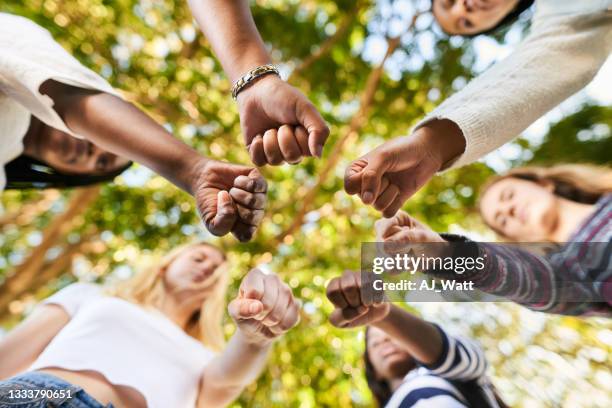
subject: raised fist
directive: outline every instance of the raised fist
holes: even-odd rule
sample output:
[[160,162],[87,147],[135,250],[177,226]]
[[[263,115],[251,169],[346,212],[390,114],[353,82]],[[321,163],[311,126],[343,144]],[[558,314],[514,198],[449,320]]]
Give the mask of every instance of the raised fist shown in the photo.
[[249,340],[255,343],[265,343],[280,336],[297,324],[299,316],[299,307],[290,288],[275,275],[271,274],[265,274],[258,269],[253,269],[245,277],[240,286],[238,297],[231,302],[228,307],[229,313],[236,323],[238,327]]
[[371,324],[376,322],[386,317],[390,309],[390,303],[384,302],[384,298],[375,294],[367,295],[362,288],[361,274],[359,272],[345,271],[342,276],[332,279],[328,284],[326,293],[329,300],[334,304],[335,308],[329,318],[331,324],[340,328],[348,328]]

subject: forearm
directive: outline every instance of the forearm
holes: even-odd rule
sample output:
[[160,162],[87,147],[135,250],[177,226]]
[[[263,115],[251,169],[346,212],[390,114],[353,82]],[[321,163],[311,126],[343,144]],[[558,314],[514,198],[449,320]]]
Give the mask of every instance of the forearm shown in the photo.
[[383,319],[373,324],[388,334],[405,347],[408,352],[417,360],[424,364],[432,364],[438,360],[442,352],[442,339],[438,330],[434,325],[399,308],[392,304],[389,314]]
[[125,158],[138,162],[150,168],[187,192],[191,193],[192,179],[195,175],[197,167],[206,160],[193,149],[177,139],[156,122],[135,106],[112,95],[73,87],[58,83],[49,86],[46,90],[55,102],[55,108],[70,129],[75,133],[84,137],[101,148]]
[[252,343],[238,329],[229,342],[222,354],[206,367],[202,380],[202,385],[198,402],[198,408],[225,406],[238,397],[244,388],[258,378],[266,363],[269,352],[272,346],[272,342],[267,342],[262,344]]
[[[555,20],[541,22],[534,28],[534,32],[509,56],[475,79],[433,111],[426,119],[417,125],[417,129],[441,119],[449,120],[457,124],[466,140],[465,152],[452,166],[457,167],[474,161],[513,139],[544,114],[581,89],[591,81],[610,53],[612,17],[599,12],[596,16],[573,16]],[[567,69],[557,69],[562,65]],[[569,59],[572,63],[566,64]]]
[[211,44],[225,71],[229,78],[233,82],[246,72],[259,65],[270,63],[271,61],[262,39],[256,27],[251,14],[248,0],[188,0],[189,5],[196,20]]
[[473,242],[463,237],[450,234],[442,234],[443,238],[451,242],[454,248],[454,256],[482,259],[482,267],[475,267],[460,274],[453,271],[440,270],[431,270],[426,273],[441,279],[473,282],[474,286],[484,292],[538,309],[550,307],[554,302],[556,280],[560,279],[555,269],[560,272],[561,266],[554,266],[548,259],[517,247],[511,244]]
[[215,378],[226,385],[245,386],[257,379],[266,364],[269,352],[273,344],[271,340],[263,343],[253,343],[238,329],[230,340],[222,356],[221,372]]
[[54,305],[45,305],[34,311],[29,317],[0,340],[0,381],[4,380],[24,371],[28,369],[36,360],[52,340],[69,321],[70,317],[63,309]]

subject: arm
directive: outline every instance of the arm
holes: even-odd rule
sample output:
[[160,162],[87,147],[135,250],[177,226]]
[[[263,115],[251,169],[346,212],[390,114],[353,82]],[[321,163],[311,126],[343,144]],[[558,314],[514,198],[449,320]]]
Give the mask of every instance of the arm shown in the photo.
[[243,389],[257,378],[265,366],[273,341],[297,324],[299,308],[289,287],[275,275],[265,275],[260,271],[255,269],[250,271],[241,283],[238,297],[231,302],[228,308],[230,316],[235,320],[238,328],[223,353],[207,365],[202,378],[197,408],[226,406],[239,396]]
[[393,305],[388,315],[383,319],[374,324],[405,347],[414,358],[422,365],[428,368],[431,372],[444,378],[467,381],[483,376],[487,367],[486,359],[479,346],[474,342],[450,336],[438,326],[417,317]]
[[531,33],[516,49],[512,54],[475,79],[463,89],[448,99],[432,112],[416,128],[445,118],[457,124],[459,131],[452,132],[454,137],[465,137],[466,145],[464,152],[451,166],[460,167],[476,160],[516,137],[536,120],[570,96],[583,88],[591,81],[612,51],[612,15],[603,11],[592,15],[535,17]]
[[344,180],[345,190],[350,194],[358,194],[363,202],[381,211],[385,217],[392,217],[403,204],[440,170],[465,165],[478,159],[516,137],[532,123],[590,82],[612,50],[612,14],[603,12],[594,15],[548,18],[535,23],[531,35],[508,57],[477,78],[442,104],[417,125],[409,137],[399,137],[386,142],[353,162],[346,170]]
[[[275,75],[267,75],[256,80],[238,94],[238,105],[245,142],[253,162],[257,165],[271,164],[277,165],[283,162],[298,163],[303,157],[310,156],[320,157],[329,132],[327,125],[317,110],[305,96]],[[188,0],[189,4],[196,20],[211,44],[230,80],[234,82],[253,68],[272,62],[250,13],[248,0]]]
[[451,379],[469,381],[484,375],[486,368],[486,360],[479,347],[468,341],[463,341],[447,335],[440,327],[411,314],[404,310],[383,301],[378,303],[369,301],[366,296],[362,296],[363,291],[360,273],[347,271],[341,277],[332,279],[327,288],[327,296],[336,308],[330,316],[330,321],[334,326],[343,328],[370,325],[377,327],[385,332],[396,341],[403,346],[418,363],[426,367],[439,376]]
[[0,354],[2,357],[2,364],[0,364],[0,380],[6,379],[26,370],[38,357],[51,341],[70,320],[70,316],[62,307],[55,305],[44,305],[39,308],[23,322],[10,332],[10,333],[0,340]]
[[239,396],[246,386],[256,380],[265,366],[272,344],[271,342],[257,344],[250,342],[242,332],[238,331],[230,340],[223,353],[208,365],[202,378],[198,408],[217,407],[226,406]]
[[181,142],[143,112],[130,103],[110,94],[71,86],[50,79],[41,86],[41,92],[50,96],[54,102],[54,108],[67,125],[74,133],[82,136],[101,148],[145,165],[169,180],[180,188],[192,195],[198,170],[207,160],[190,147]]
[[[376,221],[377,240],[409,245],[425,242],[456,242],[455,246],[446,248],[446,252],[460,248],[460,256],[468,256],[474,259],[480,257],[484,259],[484,265],[482,269],[475,268],[460,274],[450,271],[429,270],[423,272],[441,279],[463,282],[473,282],[475,287],[485,292],[508,299],[537,311],[574,315],[601,312],[602,304],[596,303],[595,295],[584,282],[577,282],[578,278],[572,279],[565,262],[572,257],[565,253],[544,256],[507,244],[477,243],[455,235],[436,233],[401,210],[393,218]],[[454,256],[450,253],[443,256]]]
[[266,49],[262,39],[256,27],[250,11],[248,0],[187,0],[195,18],[203,32],[210,42],[214,50],[231,82],[234,82],[249,70],[257,66],[271,63],[271,59]]
[[96,145],[120,156],[142,163],[195,197],[200,214],[208,230],[216,236],[224,235],[231,231],[241,242],[250,240],[262,218],[266,199],[267,184],[259,172],[253,168],[215,161],[202,156],[193,149],[176,138],[135,106],[111,94],[74,87],[49,79],[41,87],[41,91],[53,99],[55,109],[70,130],[84,137]]

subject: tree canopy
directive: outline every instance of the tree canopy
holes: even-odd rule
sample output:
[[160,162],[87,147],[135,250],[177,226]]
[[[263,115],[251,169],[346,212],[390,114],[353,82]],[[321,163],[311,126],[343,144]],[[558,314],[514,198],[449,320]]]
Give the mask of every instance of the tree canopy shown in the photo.
[[[287,79],[306,93],[330,124],[331,134],[321,159],[309,159],[296,166],[266,167],[263,172],[269,183],[269,203],[263,223],[252,242],[241,244],[231,237],[214,238],[206,233],[196,214],[193,199],[144,167],[136,166],[110,184],[71,191],[6,191],[0,198],[0,321],[7,331],[16,324],[43,298],[77,279],[105,283],[127,278],[144,263],[178,245],[196,239],[208,239],[228,251],[233,279],[230,295],[235,295],[242,276],[252,267],[265,262],[287,281],[304,304],[300,324],[276,344],[265,373],[246,390],[235,406],[269,407],[370,406],[374,403],[363,374],[363,336],[359,330],[336,330],[326,320],[333,307],[325,298],[325,283],[345,269],[359,269],[361,243],[374,240],[373,224],[380,215],[343,191],[342,176],[347,163],[385,140],[407,133],[416,122],[475,75],[472,68],[476,55],[468,40],[446,37],[434,25],[426,1],[252,0],[252,9],[258,28]],[[229,95],[230,84],[182,0],[4,0],[0,11],[19,14],[38,22],[83,63],[98,72],[173,133],[205,155],[221,160],[250,164],[243,142],[236,108]],[[490,361],[492,380],[509,405],[521,407],[542,406],[612,406],[612,324],[602,319],[582,319],[539,314],[511,304],[446,304],[411,304],[414,311],[480,341]],[[515,143],[530,154],[512,164],[575,162],[610,164],[612,108],[590,103],[552,126],[539,145],[522,138]],[[494,171],[481,162],[437,176],[404,206],[405,210],[439,231],[471,231],[493,239],[477,217],[476,204],[478,188]],[[230,335],[234,327],[228,319],[225,331]]]

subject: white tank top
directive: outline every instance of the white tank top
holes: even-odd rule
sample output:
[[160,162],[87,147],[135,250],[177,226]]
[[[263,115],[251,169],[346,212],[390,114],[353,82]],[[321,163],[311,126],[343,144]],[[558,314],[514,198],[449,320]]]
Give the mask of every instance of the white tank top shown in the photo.
[[131,387],[140,392],[145,399],[149,408],[195,408],[201,377],[205,366],[214,357],[215,353],[187,334],[179,327],[159,312],[146,309],[121,299],[103,295],[99,287],[93,284],[77,283],[69,286],[44,301],[43,304],[55,304],[63,307],[71,317],[70,321],[54,338],[30,368],[32,370],[51,367],[57,367],[70,370],[92,370],[100,373],[112,384]]

